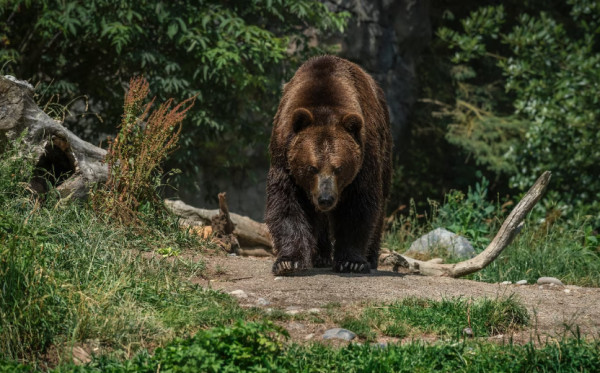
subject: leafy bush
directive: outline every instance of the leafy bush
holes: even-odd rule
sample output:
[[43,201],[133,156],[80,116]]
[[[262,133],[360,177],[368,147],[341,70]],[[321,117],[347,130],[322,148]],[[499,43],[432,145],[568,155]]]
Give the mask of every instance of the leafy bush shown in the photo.
[[[92,363],[84,366],[65,365],[55,369],[55,373],[77,372],[81,373],[90,372],[154,372],[158,371],[181,372],[322,372],[334,371],[355,372],[444,372],[451,371],[470,372],[495,371],[499,372],[512,371],[558,371],[565,372],[598,371],[600,367],[600,343],[576,338],[549,342],[536,347],[533,343],[524,345],[481,342],[456,341],[432,343],[412,342],[401,344],[390,344],[386,346],[366,344],[352,344],[342,347],[329,347],[322,344],[281,346],[275,339],[269,326],[238,324],[230,328],[219,328],[213,332],[209,331],[187,340],[177,340],[152,357],[143,352],[130,360],[122,362],[105,357],[96,358]],[[251,357],[245,354],[251,346],[263,346],[268,348],[253,348]],[[240,365],[236,367],[231,359],[236,360]],[[227,340],[233,347],[228,347]]]
[[232,169],[243,170],[249,160],[258,157],[266,161],[266,149],[272,116],[275,111],[281,84],[307,56],[324,52],[325,43],[311,43],[313,37],[303,31],[310,28],[319,36],[343,29],[347,15],[331,13],[324,3],[314,0],[264,0],[245,2],[212,0],[200,2],[188,0],[176,1],[125,1],[101,0],[90,2],[74,0],[0,1],[0,66],[7,65],[4,72],[39,84],[38,90],[49,96],[59,97],[62,104],[67,104],[74,96],[85,95],[91,104],[91,110],[101,112],[102,122],[89,115],[71,122],[70,126],[84,125],[77,132],[88,136],[94,142],[105,133],[111,133],[119,119],[123,88],[131,76],[143,74],[149,81],[151,90],[158,93],[158,102],[164,102],[172,96],[177,102],[197,95],[197,107],[189,115],[186,126],[186,135],[177,154],[178,167],[184,169],[193,168],[196,175],[199,165],[209,168],[214,178],[218,172],[228,176]]
[[597,47],[600,35],[600,4],[594,0],[568,0],[564,10],[551,4],[542,7],[524,4],[505,8],[501,5],[480,7],[461,21],[462,31],[442,27],[437,35],[455,51],[453,58],[453,76],[457,85],[455,109],[451,110],[455,123],[448,134],[448,139],[471,152],[479,162],[498,172],[504,172],[511,176],[511,185],[525,191],[544,170],[552,170],[553,178],[549,189],[554,190],[561,203],[569,208],[570,216],[574,211],[595,214],[600,210],[600,169],[597,161],[600,157],[600,99],[598,95],[600,84],[600,54]]
[[181,123],[194,103],[194,98],[187,99],[171,109],[172,98],[150,113],[154,100],[144,106],[144,103],[149,93],[149,84],[143,77],[131,79],[124,105],[124,112],[118,135],[114,140],[110,141],[106,159],[108,166],[108,181],[94,193],[93,200],[96,209],[123,223],[139,222],[138,211],[140,206],[146,204],[153,207],[153,211],[160,210],[163,204],[157,192],[162,175],[161,164],[177,145],[181,128]]

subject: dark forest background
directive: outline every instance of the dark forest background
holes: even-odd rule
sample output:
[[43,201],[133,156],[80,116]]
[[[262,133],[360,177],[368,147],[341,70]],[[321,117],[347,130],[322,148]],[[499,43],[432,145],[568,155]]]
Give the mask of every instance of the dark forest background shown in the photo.
[[326,53],[338,54],[360,64],[375,77],[384,89],[390,106],[395,142],[395,173],[390,212],[413,201],[417,209],[426,207],[429,199],[441,200],[450,189],[464,190],[476,184],[487,186],[489,199],[501,202],[521,195],[545,169],[554,174],[543,209],[566,215],[585,214],[594,216],[598,227],[600,204],[600,0],[543,1],[475,1],[453,0],[409,1],[320,1],[305,0],[233,1],[0,0],[0,71],[34,83],[39,103],[84,139],[105,146],[106,137],[115,135],[122,111],[122,98],[131,76],[142,75],[149,80],[151,92],[162,102],[171,96],[180,101],[197,94],[197,102],[186,118],[179,148],[168,166],[184,171],[172,183],[178,189],[165,191],[199,206],[215,206],[217,191],[228,191],[232,210],[262,219],[266,171],[268,167],[267,143],[282,84],[291,77],[298,66],[310,56]]

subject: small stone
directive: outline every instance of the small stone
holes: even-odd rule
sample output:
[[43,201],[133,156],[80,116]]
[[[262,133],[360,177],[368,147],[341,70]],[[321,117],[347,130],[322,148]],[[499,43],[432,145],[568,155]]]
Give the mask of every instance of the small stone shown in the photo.
[[528,283],[527,280],[521,280],[519,281],[518,281],[514,284],[521,285],[526,285]]
[[537,284],[540,285],[548,284],[552,285],[563,286],[565,285],[558,279],[553,277],[541,277],[537,280]]
[[242,290],[238,289],[238,290],[231,291],[229,294],[233,296],[234,296],[239,299],[243,299],[248,298],[248,295]]
[[227,256],[230,257],[237,257],[237,254],[235,253],[228,253]]
[[274,278],[275,281],[281,280],[284,278],[280,276]]
[[321,312],[322,311],[318,308],[312,308],[308,310],[308,313],[313,314],[317,314]]
[[339,339],[349,341],[353,340],[356,336],[356,334],[346,329],[338,328],[334,328],[326,331],[323,335],[323,339]]
[[264,298],[258,298],[257,303],[257,305],[262,306],[266,306],[270,304],[270,302]]
[[564,289],[564,292],[568,294],[569,293],[572,291],[569,289]]
[[463,335],[464,335],[468,337],[472,337],[474,336],[473,333],[472,329],[469,327],[467,327],[463,329]]
[[504,281],[500,283],[503,285],[509,285],[513,283],[510,281]]
[[310,340],[314,338],[314,333],[311,333],[307,335],[303,338],[306,340]]

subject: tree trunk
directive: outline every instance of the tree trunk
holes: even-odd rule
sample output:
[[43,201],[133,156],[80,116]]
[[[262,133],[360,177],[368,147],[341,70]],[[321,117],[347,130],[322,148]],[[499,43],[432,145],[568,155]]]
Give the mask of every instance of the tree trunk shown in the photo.
[[106,155],[106,151],[81,139],[43,112],[33,100],[33,88],[29,83],[17,80],[10,76],[0,77],[0,145],[4,142],[12,143],[18,140],[25,130],[24,141],[26,145],[25,151],[35,159],[36,168],[30,187],[38,193],[46,192],[49,184],[55,187],[62,197],[71,196],[77,198],[84,198],[88,195],[90,186],[95,183],[106,181],[108,173],[107,165],[103,161]]
[[[265,224],[257,222],[245,216],[229,212],[229,216],[235,227],[233,232],[237,237],[242,248],[251,248],[257,252],[261,249],[271,253],[272,251],[272,242]],[[210,225],[213,217],[220,214],[221,210],[216,209],[210,210],[197,208],[190,206],[179,200],[165,200],[166,207],[177,216],[184,218],[183,223],[191,226],[200,225]]]

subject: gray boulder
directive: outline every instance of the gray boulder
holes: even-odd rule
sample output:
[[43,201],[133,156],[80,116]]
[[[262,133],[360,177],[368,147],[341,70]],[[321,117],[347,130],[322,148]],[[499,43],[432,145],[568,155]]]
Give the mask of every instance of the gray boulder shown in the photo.
[[438,228],[422,236],[411,244],[410,249],[405,253],[408,255],[419,253],[421,254],[434,253],[437,255],[444,252],[451,256],[461,259],[467,259],[474,256],[475,252],[472,246],[466,238],[451,232],[443,228]]

